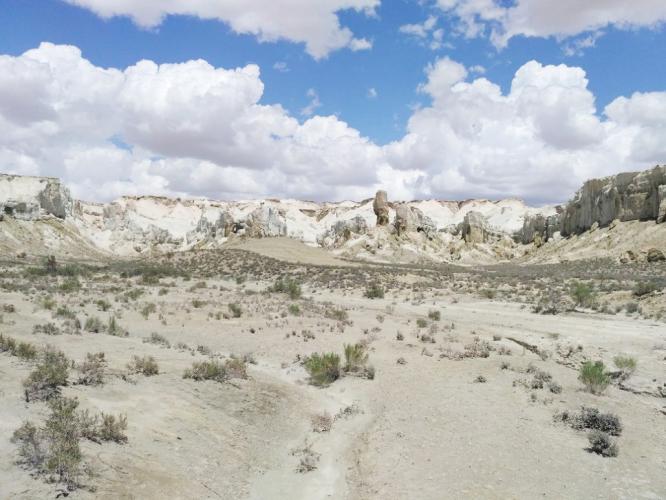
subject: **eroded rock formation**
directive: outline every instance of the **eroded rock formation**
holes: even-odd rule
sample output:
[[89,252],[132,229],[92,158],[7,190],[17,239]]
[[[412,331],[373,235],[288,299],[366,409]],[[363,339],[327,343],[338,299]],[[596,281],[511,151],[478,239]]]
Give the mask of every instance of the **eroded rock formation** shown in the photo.
[[646,171],[622,173],[614,176],[587,181],[574,197],[565,207],[561,218],[560,229],[563,236],[578,234],[591,228],[596,221],[601,227],[609,225],[615,218],[621,221],[642,220],[654,220],[662,223],[666,215],[666,166],[658,166]]
[[73,202],[69,190],[61,184],[60,179],[45,177],[31,177],[0,174],[0,212],[5,216],[13,217],[20,220],[36,220],[48,216],[53,216],[63,219],[71,213]]
[[376,194],[373,203],[373,209],[375,214],[377,218],[376,222],[377,226],[385,226],[389,224],[389,208],[387,198],[387,192],[382,190],[376,192]]

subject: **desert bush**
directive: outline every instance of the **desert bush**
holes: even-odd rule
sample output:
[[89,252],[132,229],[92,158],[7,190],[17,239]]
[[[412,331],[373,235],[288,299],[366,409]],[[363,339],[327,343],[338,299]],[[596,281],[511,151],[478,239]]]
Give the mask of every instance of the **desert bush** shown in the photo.
[[109,310],[111,306],[109,302],[103,299],[98,299],[95,303],[99,310],[103,311],[105,312]]
[[151,313],[152,314],[156,312],[157,309],[155,304],[153,303],[148,303],[142,308],[141,313],[141,315],[147,320]]
[[100,385],[104,383],[104,378],[107,365],[104,352],[100,352],[96,353],[86,353],[86,360],[81,365],[79,369],[81,374],[78,380],[78,383],[84,385]]
[[346,310],[331,307],[325,310],[324,315],[326,318],[331,319],[342,322],[348,321],[348,314]]
[[3,312],[8,314],[15,313],[16,311],[16,309],[14,305],[12,304],[3,304],[2,309]]
[[48,323],[44,324],[40,324],[34,325],[33,330],[33,334],[43,334],[55,336],[61,334],[61,330],[53,323]]
[[26,400],[37,399],[49,399],[59,394],[59,388],[67,384],[70,362],[62,351],[57,350],[51,346],[47,346],[42,352],[38,363],[23,384],[25,391]]
[[627,313],[632,314],[638,312],[640,309],[639,304],[635,302],[629,302],[625,304],[625,309]]
[[69,277],[62,282],[58,288],[61,292],[66,293],[72,293],[80,290],[81,284],[76,277]]
[[591,306],[594,301],[594,295],[593,290],[591,286],[585,283],[581,282],[574,282],[570,288],[570,294],[572,298],[578,306],[587,307]]
[[120,325],[116,320],[115,316],[110,316],[106,330],[109,335],[121,337],[125,337],[129,336],[129,332],[122,327]]
[[581,430],[585,429],[590,430],[598,430],[617,437],[621,434],[623,427],[619,418],[615,415],[611,413],[602,413],[596,408],[582,406],[579,413],[574,414],[571,418],[571,425],[576,429]]
[[417,327],[419,328],[423,328],[427,327],[428,323],[424,318],[418,318],[416,321]]
[[226,361],[224,367],[228,378],[235,378],[246,379],[248,378],[247,371],[247,363],[245,357],[241,358],[231,357],[233,358]]
[[346,372],[351,372],[355,373],[363,370],[368,360],[368,354],[366,353],[366,349],[364,345],[358,343],[356,344],[349,344],[344,345],[344,349],[345,363],[343,369]]
[[430,310],[428,313],[428,318],[433,321],[440,321],[441,319],[441,312],[438,310]]
[[56,310],[55,315],[59,317],[69,318],[71,319],[76,318],[76,314],[72,311],[66,306],[59,306]]
[[268,290],[271,292],[280,293],[287,293],[292,301],[301,298],[302,294],[302,289],[300,284],[294,280],[289,279],[285,279],[279,278],[275,282]]
[[301,311],[299,305],[297,304],[290,304],[288,308],[290,314],[296,316],[300,315]]
[[592,430],[588,435],[588,439],[590,446],[590,451],[605,457],[615,457],[618,455],[619,451],[617,444],[611,439],[609,435],[604,432],[596,430]]
[[633,295],[637,297],[641,297],[645,295],[649,294],[659,289],[658,285],[652,281],[639,281],[633,289]]
[[607,372],[604,363],[600,361],[593,362],[587,361],[581,365],[579,372],[579,379],[583,384],[587,391],[597,395],[602,393],[610,383],[610,376]]
[[27,468],[37,471],[43,470],[46,454],[44,447],[43,438],[39,429],[31,422],[27,421],[15,430],[11,439],[11,442],[18,445],[19,464],[23,465]]
[[496,295],[496,291],[491,289],[483,289],[479,292],[482,297],[489,299],[494,299]]
[[482,375],[478,375],[474,380],[473,382],[476,383],[486,383],[487,381],[486,377]]
[[242,314],[242,309],[240,305],[236,303],[231,303],[227,305],[234,318],[240,318]]
[[81,472],[80,468],[82,459],[79,443],[80,434],[77,413],[78,401],[74,399],[60,397],[52,399],[49,403],[51,414],[46,420],[43,432],[47,443],[46,468],[49,473],[58,475],[59,481],[71,486],[76,486]]
[[197,309],[200,308],[204,307],[207,303],[206,301],[199,299],[193,299],[192,302],[192,306]]
[[366,289],[365,293],[365,297],[372,299],[379,298],[384,298],[384,290],[379,283],[371,283]]
[[105,331],[105,326],[99,318],[94,316],[89,316],[86,320],[84,324],[84,330],[90,332],[95,333],[99,333]]
[[170,348],[171,346],[170,342],[163,335],[153,332],[151,335],[143,340],[144,343],[149,343],[159,345],[166,348]]
[[127,417],[124,415],[115,416],[111,414],[106,414],[102,413],[97,435],[101,441],[112,441],[118,443],[123,443],[127,442],[127,437],[125,431],[127,428]]
[[626,380],[635,372],[638,363],[636,358],[626,355],[618,355],[613,358],[614,363],[617,368],[622,372],[621,376],[622,380]]
[[304,361],[304,365],[310,376],[310,382],[314,385],[321,386],[325,386],[329,385],[340,377],[340,356],[334,353],[314,353]]
[[36,359],[38,355],[38,350],[36,346],[27,342],[19,342],[16,347],[14,354],[18,358],[25,361],[31,361]]
[[145,356],[141,357],[134,355],[132,359],[128,364],[127,367],[130,373],[138,374],[142,374],[145,376],[150,376],[157,375],[159,372],[158,364],[152,356]]
[[183,378],[188,379],[192,379],[197,381],[212,380],[219,382],[223,382],[227,379],[227,375],[225,365],[215,360],[207,360],[209,361],[194,362],[191,368],[186,370],[183,375]]

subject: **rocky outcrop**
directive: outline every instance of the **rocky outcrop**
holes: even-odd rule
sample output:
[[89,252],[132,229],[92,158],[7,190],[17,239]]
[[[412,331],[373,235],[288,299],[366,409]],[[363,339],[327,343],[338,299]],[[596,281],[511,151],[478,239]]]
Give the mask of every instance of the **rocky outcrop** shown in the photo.
[[436,232],[436,227],[434,222],[428,217],[424,215],[422,211],[417,208],[404,204],[396,206],[396,214],[394,224],[395,230],[398,236],[411,232],[421,232],[429,237]]
[[354,237],[368,233],[368,225],[366,220],[362,216],[357,216],[349,220],[340,220],[333,224],[329,230],[318,238],[318,243],[322,246],[328,247],[332,246],[337,247],[345,243]]
[[488,235],[486,219],[480,212],[470,211],[465,216],[460,229],[460,233],[465,242],[471,244],[486,243]]
[[287,235],[287,225],[277,209],[266,205],[257,208],[250,213],[246,221],[245,235],[252,237],[278,237]]
[[381,190],[376,193],[373,203],[373,211],[377,218],[376,225],[379,226],[385,226],[389,224],[389,207],[387,199],[387,192],[385,191]]
[[63,219],[71,214],[73,203],[69,190],[61,184],[60,180],[56,178],[19,176],[0,174],[0,212],[5,216],[27,221],[38,220],[45,217],[54,216]]
[[563,236],[578,234],[591,228],[596,221],[601,227],[609,225],[615,218],[621,221],[642,220],[654,220],[662,223],[666,217],[666,166],[658,166],[643,172],[628,172],[609,177],[587,181],[566,206],[561,218],[560,229]]
[[[557,215],[545,216],[541,214],[531,215],[525,216],[523,226],[519,232],[515,235],[514,239],[523,244],[527,244],[534,243],[539,246],[553,238],[555,234],[560,230],[560,216],[559,212]],[[562,207],[557,207],[559,211]]]

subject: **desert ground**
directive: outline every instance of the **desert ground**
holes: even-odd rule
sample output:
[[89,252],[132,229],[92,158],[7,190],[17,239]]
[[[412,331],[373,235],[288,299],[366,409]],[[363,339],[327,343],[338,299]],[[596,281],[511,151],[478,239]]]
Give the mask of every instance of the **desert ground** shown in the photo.
[[[195,498],[308,499],[579,498],[666,499],[666,264],[586,260],[548,265],[507,264],[485,267],[379,265],[344,261],[291,240],[250,240],[225,250],[188,252],[141,260],[45,262],[42,258],[4,258],[0,265],[0,450],[0,498]],[[29,421],[47,431],[53,418],[52,400],[75,397],[79,407],[62,426],[70,425],[81,460],[55,469],[43,461],[15,432]],[[26,382],[43,362],[46,345],[67,358],[66,378],[42,395]],[[313,354],[332,352],[341,356],[340,374],[321,381],[312,370]],[[597,429],[580,416],[594,408],[613,426],[603,429],[612,446],[595,450],[588,438]],[[78,414],[113,416],[121,423],[109,434],[82,432]],[[592,393],[579,376],[585,362],[603,361],[605,382]],[[193,362],[221,368],[221,376],[193,377]],[[85,364],[88,354],[104,353],[104,362],[95,365],[93,381]],[[345,346],[357,346],[358,359],[346,367]],[[156,362],[155,371],[136,366],[133,357]]]

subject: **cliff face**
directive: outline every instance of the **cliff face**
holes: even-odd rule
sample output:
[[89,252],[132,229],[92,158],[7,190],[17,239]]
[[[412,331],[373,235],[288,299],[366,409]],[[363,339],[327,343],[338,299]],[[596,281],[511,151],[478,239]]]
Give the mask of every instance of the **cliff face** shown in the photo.
[[549,240],[558,232],[565,237],[585,232],[595,225],[604,227],[615,221],[653,220],[659,223],[666,222],[666,166],[657,166],[652,169],[641,172],[630,172],[604,178],[588,180],[583,186],[565,206],[559,207],[556,215],[546,216],[539,214],[527,216],[520,231],[516,233],[515,239],[524,244],[535,242],[539,245]]
[[589,229],[596,223],[600,226],[606,226],[616,219],[621,221],[642,220],[654,220],[662,223],[666,217],[666,166],[657,166],[650,170],[642,172],[621,173],[615,176],[591,180],[585,183],[570,202],[566,205],[560,221],[560,231],[563,236],[581,233]]
[[14,217],[15,219],[32,221],[49,216],[53,216],[63,219],[71,214],[73,203],[69,190],[56,178],[19,176],[0,174],[0,215]]

